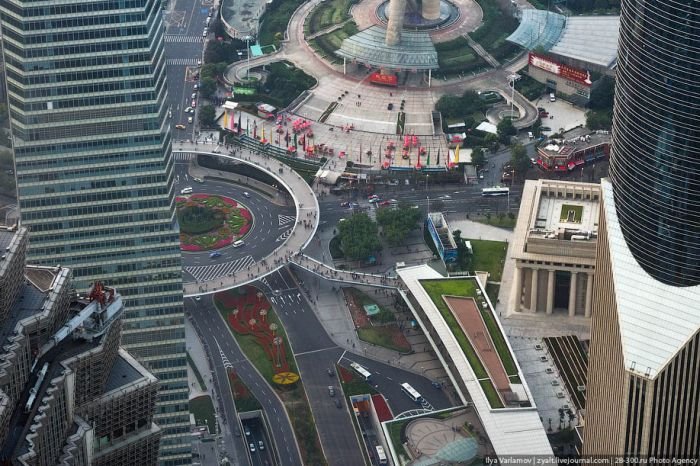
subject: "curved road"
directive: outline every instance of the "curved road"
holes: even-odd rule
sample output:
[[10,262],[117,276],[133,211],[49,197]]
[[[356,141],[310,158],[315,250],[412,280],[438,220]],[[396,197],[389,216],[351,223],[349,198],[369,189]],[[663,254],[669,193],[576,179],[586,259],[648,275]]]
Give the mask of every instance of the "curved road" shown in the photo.
[[[234,274],[245,269],[249,266],[260,262],[273,253],[276,248],[288,237],[295,223],[296,215],[294,208],[281,206],[270,201],[268,197],[249,187],[244,187],[219,179],[205,178],[203,183],[193,182],[192,177],[187,175],[187,164],[180,162],[176,164],[175,186],[178,193],[185,187],[192,187],[193,194],[202,193],[220,195],[231,198],[250,211],[253,216],[253,226],[243,239],[245,246],[238,248],[229,246],[216,250],[222,255],[214,258],[209,256],[212,251],[192,252],[183,252],[183,281],[188,282],[211,282]],[[244,192],[248,193],[249,197],[244,196]]]

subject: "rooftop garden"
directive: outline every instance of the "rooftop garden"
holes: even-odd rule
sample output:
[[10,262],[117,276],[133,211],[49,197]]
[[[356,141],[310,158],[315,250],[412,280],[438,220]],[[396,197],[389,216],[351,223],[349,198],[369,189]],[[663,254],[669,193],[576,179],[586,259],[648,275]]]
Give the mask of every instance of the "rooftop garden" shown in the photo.
[[[420,280],[420,282],[452,332],[461,348],[480,383],[492,408],[502,408],[504,405],[488,373],[477,352],[472,345],[453,314],[443,299],[444,295],[475,298],[479,303],[481,297],[477,293],[479,289],[475,279],[470,278],[454,279]],[[489,307],[485,309],[478,305],[481,316],[494,344],[505,371],[512,383],[520,383],[517,367],[503,335]]]
[[560,221],[564,222],[573,223],[581,223],[582,219],[583,210],[583,206],[579,205],[563,204],[561,210]]

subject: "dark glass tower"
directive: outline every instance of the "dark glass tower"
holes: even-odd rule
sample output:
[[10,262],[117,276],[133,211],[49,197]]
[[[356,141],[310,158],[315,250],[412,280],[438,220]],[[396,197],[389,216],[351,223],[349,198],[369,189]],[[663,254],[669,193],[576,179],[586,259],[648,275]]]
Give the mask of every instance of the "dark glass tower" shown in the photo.
[[28,0],[1,0],[0,9],[7,91],[15,159],[19,202],[23,225],[30,228],[29,260],[36,264],[63,265],[73,269],[74,285],[85,291],[91,281],[101,281],[120,290],[125,299],[126,310],[121,343],[160,379],[160,388],[155,421],[163,429],[160,454],[161,465],[191,464],[180,249],[173,204],[171,137],[166,120],[166,65],[160,0],[66,0],[59,2]]
[[635,258],[644,270],[660,282],[677,286],[692,286],[700,283],[700,2],[693,0],[624,0],[622,3],[610,177],[613,183],[615,202],[623,234]]

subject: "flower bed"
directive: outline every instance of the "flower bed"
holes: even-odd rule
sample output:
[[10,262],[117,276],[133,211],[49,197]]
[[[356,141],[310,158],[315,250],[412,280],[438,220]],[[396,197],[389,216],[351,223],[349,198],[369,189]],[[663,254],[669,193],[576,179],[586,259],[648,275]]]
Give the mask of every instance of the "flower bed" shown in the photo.
[[181,250],[192,252],[217,249],[227,246],[246,235],[252,226],[252,215],[247,209],[239,205],[235,200],[222,196],[198,193],[187,196],[176,196],[176,207],[181,227],[180,240]]

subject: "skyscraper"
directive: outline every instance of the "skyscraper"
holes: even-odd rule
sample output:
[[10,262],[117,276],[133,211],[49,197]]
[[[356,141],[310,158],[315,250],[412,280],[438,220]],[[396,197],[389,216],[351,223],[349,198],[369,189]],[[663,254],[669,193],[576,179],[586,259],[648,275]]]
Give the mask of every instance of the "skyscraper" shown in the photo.
[[160,2],[156,0],[131,0],[40,2],[25,0],[2,0],[0,10],[9,109],[14,148],[19,202],[23,226],[31,228],[29,259],[31,263],[71,267],[76,289],[87,290],[89,282],[102,280],[119,289],[125,299],[126,310],[122,338],[122,344],[161,380],[155,420],[163,430],[160,454],[162,465],[191,463],[180,254],[175,220],[170,130],[166,122],[166,72]]
[[622,5],[610,171],[610,181],[603,180],[596,267],[583,448],[585,454],[679,457],[696,457],[700,451],[700,315],[700,87],[700,5],[696,1],[624,0]]

